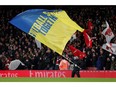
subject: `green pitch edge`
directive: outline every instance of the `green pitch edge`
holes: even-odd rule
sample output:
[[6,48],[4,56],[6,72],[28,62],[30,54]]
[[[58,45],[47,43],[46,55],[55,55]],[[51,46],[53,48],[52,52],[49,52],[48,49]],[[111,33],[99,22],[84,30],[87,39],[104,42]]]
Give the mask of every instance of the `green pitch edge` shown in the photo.
[[0,82],[116,82],[116,78],[0,78]]

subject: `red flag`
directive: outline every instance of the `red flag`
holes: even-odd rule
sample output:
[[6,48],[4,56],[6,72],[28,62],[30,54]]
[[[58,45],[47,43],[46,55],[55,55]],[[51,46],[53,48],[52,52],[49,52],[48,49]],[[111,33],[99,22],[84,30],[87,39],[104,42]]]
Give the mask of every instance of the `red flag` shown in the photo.
[[87,25],[88,23],[88,29],[91,30],[93,29],[93,25],[91,21],[88,21]]
[[91,48],[92,46],[92,40],[86,32],[84,29],[83,35],[85,40],[85,42],[87,47]]
[[88,21],[87,24],[88,29],[84,30],[90,35],[93,28],[93,25],[91,21]]
[[81,60],[82,59],[86,56],[86,54],[77,49],[71,45],[69,47],[72,52],[74,56],[78,56]]

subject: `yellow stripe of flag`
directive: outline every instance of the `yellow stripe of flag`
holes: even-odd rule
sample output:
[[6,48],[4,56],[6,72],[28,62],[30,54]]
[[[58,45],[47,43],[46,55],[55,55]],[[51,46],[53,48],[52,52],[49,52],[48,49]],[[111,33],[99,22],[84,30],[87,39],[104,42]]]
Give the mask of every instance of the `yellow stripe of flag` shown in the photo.
[[[71,37],[76,31],[77,30],[81,32],[82,32],[85,30],[83,29],[77,24],[69,18],[69,17],[66,13],[65,11],[60,11],[58,12],[42,12],[48,16],[48,18],[43,17],[45,16],[40,16],[33,24],[29,32],[29,34],[33,36],[39,41],[47,46],[61,55],[62,55],[62,53],[64,49],[66,44],[70,39]],[[40,33],[37,32],[39,31]]]

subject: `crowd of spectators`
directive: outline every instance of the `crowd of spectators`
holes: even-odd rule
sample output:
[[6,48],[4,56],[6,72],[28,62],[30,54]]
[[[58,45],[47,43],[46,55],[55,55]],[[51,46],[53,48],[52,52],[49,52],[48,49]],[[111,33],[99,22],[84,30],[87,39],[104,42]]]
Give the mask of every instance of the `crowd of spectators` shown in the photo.
[[[35,39],[29,35],[15,27],[10,24],[9,22],[13,17],[19,13],[28,9],[30,8],[26,7],[12,7],[12,9],[9,5],[8,7],[0,7],[0,70],[7,70],[10,62],[11,61],[15,59],[19,59],[20,60],[26,65],[28,70],[48,70],[53,69],[51,70],[58,69],[58,66],[57,66],[60,62],[62,58],[62,56],[61,56],[49,48],[42,44],[42,49],[40,49],[36,46]],[[87,48],[84,41],[83,35],[81,32],[77,31],[76,32],[76,39],[72,40],[69,41],[67,45],[72,44],[78,49],[86,53],[87,55],[85,58],[80,60],[81,62],[81,67],[84,71],[85,70],[89,69],[89,67],[94,67],[98,70],[116,70],[116,55],[114,55],[102,49],[101,47],[105,42],[106,44],[106,40],[105,38],[101,33],[105,28],[105,21],[107,20],[115,36],[111,41],[111,42],[116,44],[116,8],[113,6],[97,6],[99,7],[91,6],[86,7],[82,6],[67,6],[61,7],[63,6],[58,6],[52,7],[53,6],[47,8],[54,9],[62,9],[66,11],[70,18],[83,28],[86,29],[87,29],[87,23],[89,19],[90,19],[94,26],[93,30],[89,34],[91,38],[95,37],[92,40],[93,44],[92,48]],[[63,53],[65,56],[71,60],[72,60],[74,56],[72,54],[68,47],[69,46],[66,46],[66,47]],[[38,8],[40,7],[36,7],[34,8]]]

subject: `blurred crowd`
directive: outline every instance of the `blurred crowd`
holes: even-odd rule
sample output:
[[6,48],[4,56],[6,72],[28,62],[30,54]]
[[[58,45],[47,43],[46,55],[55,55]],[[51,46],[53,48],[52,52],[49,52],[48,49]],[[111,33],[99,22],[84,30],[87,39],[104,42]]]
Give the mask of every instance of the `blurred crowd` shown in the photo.
[[[76,31],[75,36],[74,38],[73,36],[67,44],[64,50],[63,55],[65,55],[68,60],[73,60],[74,57],[67,45],[69,45],[71,44],[78,49],[86,53],[88,55],[84,58],[79,60],[80,62],[80,66],[83,70],[87,70],[91,68],[94,68],[98,70],[116,70],[116,55],[114,55],[106,51],[101,48],[104,43],[106,43],[106,39],[105,38],[101,33],[105,28],[105,21],[107,20],[115,36],[111,41],[111,42],[116,44],[116,10],[115,6],[105,6],[107,7],[101,6],[96,7],[92,6],[85,7],[83,6],[64,6],[63,8],[59,6],[54,8],[58,9],[62,9],[66,11],[70,18],[83,28],[86,29],[87,29],[87,23],[89,19],[93,24],[94,28],[93,29],[89,34],[92,39],[93,44],[92,48],[87,48],[85,44],[85,43],[82,32]],[[8,67],[11,61],[17,59],[18,59],[23,62],[26,66],[26,69],[29,70],[58,70],[59,68],[60,61],[64,58],[49,48],[42,44],[42,48],[40,49],[36,46],[35,39],[29,35],[10,24],[9,21],[16,15],[21,12],[26,10],[28,8],[17,8],[8,8],[0,7],[0,70],[8,70]],[[71,67],[71,62],[70,65]]]

